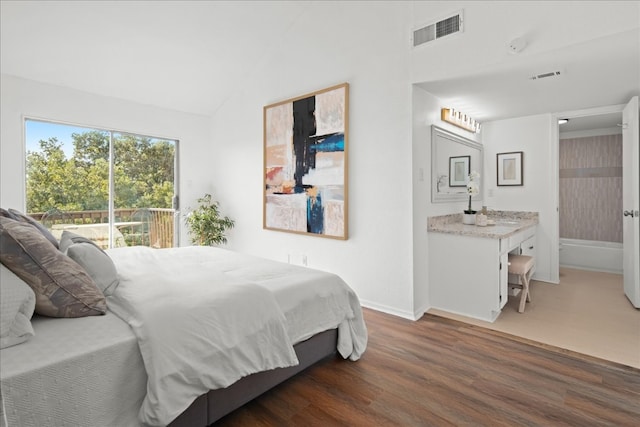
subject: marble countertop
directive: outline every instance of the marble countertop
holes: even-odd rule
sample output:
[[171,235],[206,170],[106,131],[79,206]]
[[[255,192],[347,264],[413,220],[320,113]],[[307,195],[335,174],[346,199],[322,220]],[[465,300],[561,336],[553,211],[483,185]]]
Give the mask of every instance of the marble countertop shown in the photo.
[[538,224],[538,212],[511,211],[488,211],[487,218],[489,222],[493,221],[495,225],[480,226],[474,225],[466,225],[462,223],[462,213],[438,216],[428,218],[428,232],[434,232],[458,235],[498,239],[509,237],[519,232]]

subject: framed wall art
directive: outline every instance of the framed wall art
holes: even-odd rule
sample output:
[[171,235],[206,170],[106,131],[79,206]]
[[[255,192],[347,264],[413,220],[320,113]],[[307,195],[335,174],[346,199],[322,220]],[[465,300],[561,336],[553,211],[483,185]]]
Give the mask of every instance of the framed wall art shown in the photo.
[[470,156],[458,156],[454,157],[449,157],[449,187],[465,187],[467,184],[467,180],[470,173]]
[[266,106],[263,110],[264,163],[263,228],[273,230],[346,240],[348,236],[347,172],[348,136],[348,82],[326,89]]
[[523,186],[523,151],[518,152],[498,153],[497,156],[497,186]]

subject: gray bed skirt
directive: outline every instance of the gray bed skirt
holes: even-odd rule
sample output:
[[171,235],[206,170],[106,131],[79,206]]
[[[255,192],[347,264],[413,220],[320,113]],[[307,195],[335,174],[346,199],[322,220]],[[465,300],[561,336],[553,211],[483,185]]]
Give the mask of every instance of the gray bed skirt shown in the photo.
[[227,388],[213,390],[195,400],[190,407],[171,423],[169,427],[204,427],[211,424],[260,395],[310,366],[327,357],[336,354],[337,338],[337,329],[333,329],[318,334],[305,341],[299,343],[294,346],[300,365],[284,368],[280,368],[250,375],[241,379]]

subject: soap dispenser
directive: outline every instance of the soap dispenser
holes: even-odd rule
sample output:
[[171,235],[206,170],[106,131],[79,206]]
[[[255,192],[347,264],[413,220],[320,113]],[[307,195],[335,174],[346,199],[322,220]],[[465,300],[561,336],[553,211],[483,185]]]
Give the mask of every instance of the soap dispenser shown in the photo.
[[487,211],[486,206],[483,206],[482,209],[481,213],[477,214],[476,219],[476,225],[479,226],[486,226],[487,224],[487,217],[486,213]]

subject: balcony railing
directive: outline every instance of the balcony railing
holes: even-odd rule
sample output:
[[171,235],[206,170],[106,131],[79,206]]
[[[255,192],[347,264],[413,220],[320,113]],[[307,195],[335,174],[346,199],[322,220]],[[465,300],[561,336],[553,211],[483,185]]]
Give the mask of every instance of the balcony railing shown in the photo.
[[[142,209],[114,209],[115,220],[113,227],[114,247],[123,246],[147,246],[155,248],[169,248],[174,246],[174,223],[175,209],[144,208]],[[43,213],[28,213],[31,217],[41,222],[56,234],[66,230],[81,234],[94,241],[103,248],[109,247],[109,219],[107,210],[73,211],[66,211],[53,210]]]

